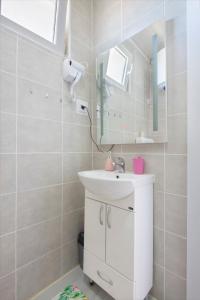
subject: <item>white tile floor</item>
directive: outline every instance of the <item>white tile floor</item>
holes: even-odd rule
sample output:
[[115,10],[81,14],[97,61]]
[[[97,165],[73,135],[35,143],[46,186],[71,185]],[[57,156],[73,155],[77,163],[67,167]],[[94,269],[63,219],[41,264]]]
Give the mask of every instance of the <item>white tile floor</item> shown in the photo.
[[[89,280],[83,273],[78,277],[77,276],[77,280],[75,280],[75,282],[66,283],[66,287],[69,284],[74,284],[87,296],[89,300],[115,300],[110,296],[98,286],[95,283],[92,287],[91,285],[90,287]],[[59,294],[56,296],[51,300],[58,300],[59,298]]]

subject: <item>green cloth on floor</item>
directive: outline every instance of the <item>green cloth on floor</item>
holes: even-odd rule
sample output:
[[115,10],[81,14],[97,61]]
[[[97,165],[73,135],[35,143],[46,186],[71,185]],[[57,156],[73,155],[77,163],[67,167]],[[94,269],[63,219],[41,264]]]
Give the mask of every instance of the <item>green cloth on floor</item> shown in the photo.
[[78,288],[77,286],[73,285],[69,285],[69,287],[68,285],[60,295],[59,300],[75,300],[73,299],[78,300],[89,300]]

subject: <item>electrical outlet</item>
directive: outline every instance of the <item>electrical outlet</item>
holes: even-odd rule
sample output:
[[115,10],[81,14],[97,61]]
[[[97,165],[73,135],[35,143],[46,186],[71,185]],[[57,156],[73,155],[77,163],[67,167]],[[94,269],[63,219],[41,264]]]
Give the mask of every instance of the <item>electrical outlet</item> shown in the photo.
[[82,115],[87,115],[87,110],[82,108],[82,106],[84,106],[88,108],[88,102],[80,99],[77,99],[76,102],[76,113]]

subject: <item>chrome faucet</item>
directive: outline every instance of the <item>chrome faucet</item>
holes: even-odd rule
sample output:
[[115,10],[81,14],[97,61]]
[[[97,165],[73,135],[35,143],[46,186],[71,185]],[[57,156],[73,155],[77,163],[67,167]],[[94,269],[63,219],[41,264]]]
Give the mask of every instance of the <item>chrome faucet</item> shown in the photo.
[[115,171],[119,172],[120,173],[125,173],[125,160],[123,158],[119,157],[118,157],[116,158],[115,158],[113,162],[114,170]]

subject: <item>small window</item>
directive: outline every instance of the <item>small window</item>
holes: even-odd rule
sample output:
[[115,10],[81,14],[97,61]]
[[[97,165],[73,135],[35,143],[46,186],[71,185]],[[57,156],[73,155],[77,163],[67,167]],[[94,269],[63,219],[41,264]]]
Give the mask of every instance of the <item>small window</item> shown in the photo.
[[59,34],[61,33],[63,34],[62,38],[64,42],[64,32],[66,13],[66,1],[60,0],[0,0],[0,12],[5,24],[11,27],[15,27],[16,31],[20,32],[25,35],[32,38],[36,37],[41,38],[52,44],[56,45],[60,39]]

